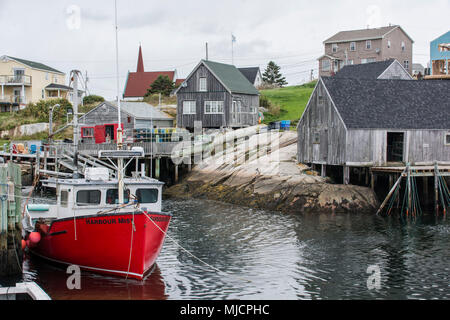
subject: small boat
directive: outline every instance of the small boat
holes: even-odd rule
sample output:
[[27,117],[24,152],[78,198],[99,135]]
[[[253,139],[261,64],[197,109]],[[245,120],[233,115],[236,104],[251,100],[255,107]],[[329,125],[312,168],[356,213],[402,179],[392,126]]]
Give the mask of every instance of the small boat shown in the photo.
[[0,300],[51,300],[51,299],[44,290],[40,287],[34,282],[22,282],[17,284],[13,287],[0,287]]
[[161,208],[163,183],[155,179],[143,176],[122,179],[123,198],[119,199],[119,179],[109,177],[108,168],[88,168],[83,179],[51,179],[42,181],[42,185],[56,190],[56,204],[27,204],[23,224],[26,235],[23,240],[31,253],[54,262],[78,266],[82,269],[129,278],[142,279],[148,274],[160,253],[171,218],[171,213],[162,213]]

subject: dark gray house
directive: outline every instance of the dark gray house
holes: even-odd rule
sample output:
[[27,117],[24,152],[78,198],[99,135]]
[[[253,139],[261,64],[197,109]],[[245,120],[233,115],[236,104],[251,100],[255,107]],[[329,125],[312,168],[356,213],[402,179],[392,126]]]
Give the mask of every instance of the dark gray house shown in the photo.
[[322,169],[322,175],[326,175],[326,170],[332,166],[343,168],[344,181],[348,182],[349,167],[358,167],[388,166],[410,162],[413,165],[431,165],[436,161],[445,164],[450,164],[450,81],[439,81],[366,80],[334,77],[321,77],[318,82],[311,96],[304,113],[298,124],[298,162],[312,164]]
[[[116,102],[101,102],[98,106],[79,118],[79,123],[81,130],[81,143],[102,143],[107,142],[108,138],[112,141],[117,139],[118,117],[118,110]],[[159,110],[155,107],[145,102],[139,102],[121,101],[121,123],[123,128],[125,140],[128,137],[133,137],[133,129],[173,128],[174,118]]]
[[177,96],[177,126],[193,130],[195,122],[201,122],[203,128],[219,128],[223,127],[238,128],[249,126],[256,125],[258,121],[259,92],[235,66],[211,61],[202,60],[175,92]]
[[396,59],[389,59],[387,60],[363,64],[348,65],[344,67],[333,76],[339,78],[346,78],[365,79],[369,80],[386,79],[413,80],[412,76],[409,73]]

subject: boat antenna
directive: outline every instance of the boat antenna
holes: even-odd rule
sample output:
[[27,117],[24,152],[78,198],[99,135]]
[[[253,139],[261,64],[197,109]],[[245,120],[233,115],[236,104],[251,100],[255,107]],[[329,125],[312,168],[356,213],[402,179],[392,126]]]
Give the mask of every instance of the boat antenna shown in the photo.
[[[118,54],[119,56],[118,49],[118,34],[117,11],[117,0],[115,0],[115,22],[116,44],[116,76],[117,102],[118,116],[117,139],[117,150],[121,150],[123,145],[123,141],[121,119],[121,110],[119,88],[119,63]],[[124,192],[123,169],[123,158],[119,157],[117,161],[118,161],[118,195],[119,205],[124,204]]]

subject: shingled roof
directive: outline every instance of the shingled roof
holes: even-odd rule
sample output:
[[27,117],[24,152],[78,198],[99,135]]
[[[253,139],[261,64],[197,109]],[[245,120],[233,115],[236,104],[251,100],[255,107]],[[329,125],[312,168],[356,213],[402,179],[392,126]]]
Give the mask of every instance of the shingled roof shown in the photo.
[[[336,43],[343,42],[364,40],[377,39],[381,38],[388,33],[397,28],[402,28],[396,24],[392,26],[382,27],[378,28],[364,29],[344,31],[339,32],[327,39],[323,42],[324,44],[331,43]],[[411,40],[413,40],[407,35]]]
[[124,98],[139,97],[144,97],[150,87],[153,83],[160,75],[168,77],[171,81],[174,81],[175,71],[158,71],[156,72],[129,72],[123,96]]
[[389,59],[382,61],[362,64],[346,65],[339,71],[333,77],[340,78],[347,78],[370,79],[377,79],[396,59]]
[[238,68],[239,71],[253,84],[254,84],[255,80],[260,69],[258,68],[260,67],[247,67],[245,68]]
[[439,129],[450,130],[450,100],[448,96],[450,89],[450,81],[440,80],[419,81],[399,80],[369,80],[329,77],[321,77],[322,80],[347,128],[352,129]]
[[240,71],[233,65],[225,64],[211,61],[207,60],[201,60],[210,70],[223,84],[230,92],[235,93],[249,94],[253,95],[257,95],[260,93],[256,89]]
[[29,67],[36,69],[53,72],[57,73],[64,74],[64,73],[60,71],[41,63],[23,59],[9,56],[4,56],[6,57],[28,66]]

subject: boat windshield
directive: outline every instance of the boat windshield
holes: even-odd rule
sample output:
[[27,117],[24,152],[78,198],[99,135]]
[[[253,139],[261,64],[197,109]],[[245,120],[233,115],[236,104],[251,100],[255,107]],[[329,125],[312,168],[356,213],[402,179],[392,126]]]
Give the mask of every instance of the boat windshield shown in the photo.
[[136,192],[137,199],[139,203],[154,203],[158,202],[158,189],[152,189],[154,188],[150,189],[137,189]]
[[[118,189],[108,189],[106,193],[106,204],[119,204]],[[129,202],[129,198],[130,192],[127,188],[125,191],[124,189],[124,203],[128,203]]]

